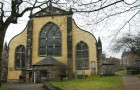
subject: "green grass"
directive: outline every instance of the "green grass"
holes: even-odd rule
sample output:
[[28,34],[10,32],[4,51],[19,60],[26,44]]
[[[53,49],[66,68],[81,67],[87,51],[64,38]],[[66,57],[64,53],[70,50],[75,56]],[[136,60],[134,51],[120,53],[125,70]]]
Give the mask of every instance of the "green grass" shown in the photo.
[[92,77],[91,77],[83,79],[75,79],[63,81],[52,81],[51,84],[62,89],[63,90],[123,90],[123,81],[121,77],[117,76],[94,76]]
[[7,88],[1,87],[0,90],[10,90]]
[[135,75],[140,78],[140,74]]
[[127,75],[127,70],[123,70],[115,72],[116,75]]

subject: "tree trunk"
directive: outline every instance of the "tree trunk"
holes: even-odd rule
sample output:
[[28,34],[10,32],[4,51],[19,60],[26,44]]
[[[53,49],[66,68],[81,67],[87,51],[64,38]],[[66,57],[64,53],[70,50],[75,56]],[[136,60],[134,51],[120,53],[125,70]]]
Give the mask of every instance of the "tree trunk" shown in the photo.
[[1,69],[2,56],[3,46],[5,34],[7,28],[5,28],[1,26],[0,27],[0,88],[2,83],[1,79],[1,75],[2,67]]

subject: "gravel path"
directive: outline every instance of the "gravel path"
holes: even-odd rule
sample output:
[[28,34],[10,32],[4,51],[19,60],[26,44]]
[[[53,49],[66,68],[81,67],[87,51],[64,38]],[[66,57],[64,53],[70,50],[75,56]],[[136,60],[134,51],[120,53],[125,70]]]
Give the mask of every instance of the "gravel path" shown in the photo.
[[140,78],[138,78],[134,76],[131,76],[127,75],[129,76],[124,76],[123,78],[124,80],[124,84],[125,90],[140,90]]
[[2,84],[3,87],[7,87],[12,89],[13,90],[45,90],[42,86],[44,85],[42,84],[30,84],[24,83],[20,84],[16,83],[12,84],[14,83],[6,83]]
[[[12,84],[14,83],[5,83],[1,85],[4,87],[8,87],[13,89],[11,90],[45,90],[42,86],[44,85],[39,83],[40,84],[30,84],[24,83],[20,84],[16,83]],[[125,75],[127,76],[123,76],[124,83],[123,83],[125,90],[140,90],[140,78],[138,78],[134,76],[133,76]]]

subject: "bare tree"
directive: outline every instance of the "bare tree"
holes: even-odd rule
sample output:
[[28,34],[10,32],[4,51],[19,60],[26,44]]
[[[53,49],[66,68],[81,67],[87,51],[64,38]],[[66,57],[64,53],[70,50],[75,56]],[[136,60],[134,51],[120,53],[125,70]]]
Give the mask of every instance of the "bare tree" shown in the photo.
[[[76,23],[78,23],[81,28],[88,30],[95,35],[99,36],[102,35],[101,38],[103,43],[108,43],[103,45],[103,51],[105,51],[106,52],[109,48],[110,50],[110,45],[112,45],[112,41],[113,42],[122,35],[124,35],[121,33],[126,33],[126,31],[129,32],[134,30],[135,32],[140,26],[139,22],[140,18],[139,16],[140,14],[140,1],[138,0],[91,0],[87,3],[83,1],[85,0],[80,1],[76,0],[71,0],[71,2],[79,1],[76,3],[74,3],[73,7],[72,5],[73,10],[76,14],[74,16],[75,20],[77,20]],[[79,20],[79,24],[78,22]]]
[[[26,0],[28,1],[22,0],[1,0],[0,3],[0,64],[1,66],[2,57],[1,59],[2,53],[3,44],[4,40],[5,34],[9,25],[12,23],[17,23],[18,18],[23,16],[27,11],[31,11],[36,8],[41,8],[41,6],[42,6],[47,3],[48,3],[48,1],[42,2],[44,1],[40,2],[37,0]],[[21,8],[24,6],[21,5],[25,4],[23,5],[27,4],[29,6],[25,7],[23,8],[25,9]],[[1,85],[1,79],[0,81],[0,87]],[[0,68],[0,72],[1,74],[1,70]]]
[[121,37],[123,38],[118,39],[112,48],[113,48],[113,50],[118,52],[119,51],[123,50],[127,51],[125,50],[130,51],[134,54],[140,56],[140,31],[137,35],[133,35],[127,34],[128,35]]
[[[120,15],[120,14],[134,10],[136,10],[136,14],[140,12],[139,11],[140,3],[136,3],[139,1],[137,0],[133,1],[135,2],[129,3],[128,4],[127,0],[91,0],[87,2],[86,1],[88,0],[1,0],[0,3],[0,56],[2,56],[2,50],[5,34],[7,30],[7,29],[11,23],[17,23],[17,20],[21,17],[27,12],[30,11],[30,15],[32,15],[34,13],[34,9],[40,8],[38,9],[43,9],[44,5],[48,4],[48,2],[50,2],[54,4],[58,7],[65,8],[67,9],[71,5],[73,12],[76,12],[87,17],[91,16],[95,18],[91,18],[92,23],[95,22],[94,24],[98,24],[98,23],[103,21],[106,20],[106,19],[116,15]],[[126,23],[130,23],[129,22],[133,17],[135,17],[135,14],[131,18],[126,21]],[[89,15],[92,14],[91,13],[95,15],[93,16]],[[103,17],[99,17],[102,16],[104,14],[105,16]],[[121,27],[123,28],[126,24],[123,24],[125,25]],[[1,57],[0,59],[0,65],[1,63]],[[88,21],[87,18],[86,20]],[[89,24],[91,23],[86,23]],[[0,71],[1,73],[1,68]],[[99,14],[100,12],[100,16]],[[1,83],[0,85],[1,87]],[[120,7],[122,8],[119,8]],[[121,31],[121,28],[120,29]]]

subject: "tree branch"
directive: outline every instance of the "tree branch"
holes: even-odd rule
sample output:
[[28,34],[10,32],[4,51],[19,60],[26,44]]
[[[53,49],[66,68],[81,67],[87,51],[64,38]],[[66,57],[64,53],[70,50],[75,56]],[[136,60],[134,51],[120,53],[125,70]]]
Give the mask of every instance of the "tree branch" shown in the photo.
[[[28,7],[22,11],[22,12],[17,14],[16,16],[19,17],[23,16],[24,13],[28,11],[31,11],[36,8],[41,8],[42,5],[46,4],[46,2],[41,4],[37,6],[34,5],[38,2],[35,2],[32,7]],[[36,0],[36,1],[37,1],[38,0]]]
[[100,0],[96,1],[84,4],[78,4],[78,6],[88,6],[102,1],[103,0]]
[[128,3],[124,0],[124,3],[128,5],[132,5],[136,3],[138,0],[136,0],[132,3]]
[[5,0],[2,1],[7,3],[7,4],[11,5],[12,4]]
[[140,12],[140,10],[138,10],[126,23],[119,29],[114,37],[115,38],[116,38],[118,34],[126,25],[128,23]]
[[1,25],[3,22],[4,13],[3,6],[4,4],[1,2],[0,1],[1,6],[0,11],[1,9],[0,21]]
[[84,11],[80,11],[76,10],[75,12],[89,12],[87,13],[99,11],[103,9],[116,4],[122,2],[124,2],[124,0],[120,0],[118,1],[117,1],[108,5],[101,7],[100,7],[97,9],[91,10],[87,11],[89,10]]
[[33,9],[35,6],[37,2],[37,0],[36,0],[34,4],[33,3],[33,8],[31,9],[30,16],[32,16],[32,13]]
[[140,6],[140,5],[136,5],[136,6],[131,7],[128,9],[124,11],[115,13],[113,14],[108,15],[102,19],[100,21],[96,22],[96,24],[103,21],[108,18],[113,16],[125,13],[130,11],[135,8]]

